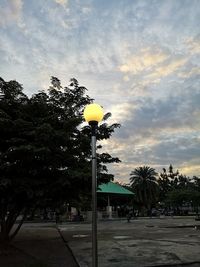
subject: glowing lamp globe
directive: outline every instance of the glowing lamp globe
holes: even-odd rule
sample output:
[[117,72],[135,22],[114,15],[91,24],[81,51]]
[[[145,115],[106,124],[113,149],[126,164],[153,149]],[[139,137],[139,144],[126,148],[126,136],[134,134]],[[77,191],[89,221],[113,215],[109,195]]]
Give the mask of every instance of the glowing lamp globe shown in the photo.
[[85,119],[88,123],[92,121],[98,122],[102,121],[103,117],[104,116],[102,107],[99,105],[94,103],[92,104],[87,105],[85,109],[84,110],[84,114],[83,114]]

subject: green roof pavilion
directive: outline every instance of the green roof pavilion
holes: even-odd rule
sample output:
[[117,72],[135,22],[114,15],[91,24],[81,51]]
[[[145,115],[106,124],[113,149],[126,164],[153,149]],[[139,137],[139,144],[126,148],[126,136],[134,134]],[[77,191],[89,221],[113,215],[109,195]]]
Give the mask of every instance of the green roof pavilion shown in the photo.
[[112,217],[112,207],[110,205],[110,197],[118,196],[125,197],[133,197],[135,194],[129,190],[118,184],[111,182],[107,182],[109,183],[102,184],[98,186],[97,194],[100,196],[102,195],[107,196],[107,210],[110,220]]

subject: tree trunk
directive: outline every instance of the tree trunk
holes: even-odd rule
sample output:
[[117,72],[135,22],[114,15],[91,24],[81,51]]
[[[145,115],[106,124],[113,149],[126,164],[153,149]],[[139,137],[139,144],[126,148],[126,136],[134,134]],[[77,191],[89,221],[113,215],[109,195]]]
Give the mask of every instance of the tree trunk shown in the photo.
[[6,230],[5,224],[6,223],[1,221],[1,225],[0,238],[0,253],[3,253],[3,255],[6,250],[7,252],[7,248],[9,245],[9,236]]
[[147,206],[148,216],[151,217],[152,217],[152,209],[151,204],[148,203]]
[[8,239],[8,237],[6,229],[6,219],[2,217],[1,220],[1,224],[0,239],[0,244],[1,244],[7,241]]
[[145,215],[145,209],[146,211],[145,205],[142,205],[141,208],[141,216],[144,217]]
[[28,209],[26,209],[20,222],[15,230],[10,236],[10,241],[12,241],[19,231],[23,223],[26,218],[28,211]]
[[12,230],[17,218],[20,213],[19,211],[14,213],[14,211],[11,215],[11,212],[7,218],[2,218],[1,221],[0,238],[0,246],[3,248],[7,247],[9,244],[13,239],[16,235],[20,229],[27,215],[28,209],[25,209],[23,216],[21,220],[14,231],[11,233]]

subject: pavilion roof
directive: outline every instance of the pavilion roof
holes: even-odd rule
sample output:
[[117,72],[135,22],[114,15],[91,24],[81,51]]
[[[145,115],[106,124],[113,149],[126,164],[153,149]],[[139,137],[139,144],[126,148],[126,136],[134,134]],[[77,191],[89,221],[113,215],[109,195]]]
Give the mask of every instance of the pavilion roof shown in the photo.
[[134,195],[134,193],[120,185],[112,182],[108,182],[108,183],[105,184],[105,183],[98,186],[97,194],[98,193],[102,193],[113,194],[130,195]]

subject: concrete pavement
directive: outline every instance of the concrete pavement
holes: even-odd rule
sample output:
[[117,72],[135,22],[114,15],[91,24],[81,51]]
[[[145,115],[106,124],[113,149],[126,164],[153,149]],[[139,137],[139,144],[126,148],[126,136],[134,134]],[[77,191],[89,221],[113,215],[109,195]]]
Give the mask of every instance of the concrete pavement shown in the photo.
[[[200,222],[196,222],[193,218],[165,218],[161,219],[153,218],[149,219],[137,219],[128,224],[125,220],[119,221],[98,222],[98,245],[99,267],[119,267],[164,266],[177,266],[181,264],[190,264],[190,266],[200,266],[200,230],[195,229],[195,225],[200,225]],[[87,267],[91,266],[91,224],[79,223],[77,224],[68,224],[59,226],[62,235],[71,248],[76,258],[79,263],[80,267]]]
[[[13,244],[17,248],[21,250],[25,254],[31,258],[40,262],[44,262],[45,266],[54,267],[79,267],[71,251],[67,245],[62,239],[58,231],[55,227],[55,224],[39,224],[35,223],[31,224],[28,224],[24,224],[17,237]],[[12,265],[13,267],[16,265]]]

